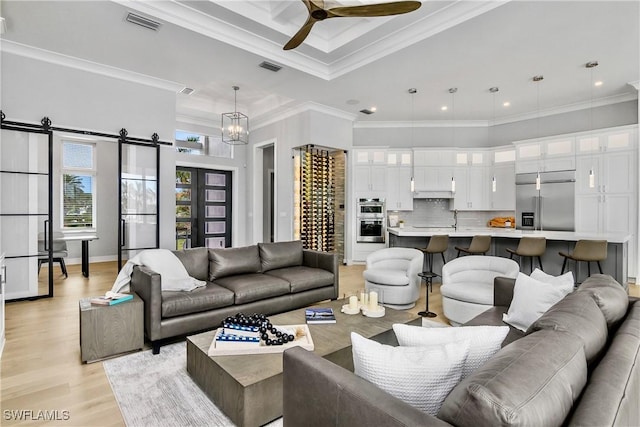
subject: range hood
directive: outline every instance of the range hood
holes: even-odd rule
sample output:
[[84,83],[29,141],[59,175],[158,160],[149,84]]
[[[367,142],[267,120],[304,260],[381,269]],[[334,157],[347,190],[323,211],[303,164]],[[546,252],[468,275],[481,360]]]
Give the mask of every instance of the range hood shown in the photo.
[[454,193],[450,191],[416,191],[412,194],[414,199],[454,199]]

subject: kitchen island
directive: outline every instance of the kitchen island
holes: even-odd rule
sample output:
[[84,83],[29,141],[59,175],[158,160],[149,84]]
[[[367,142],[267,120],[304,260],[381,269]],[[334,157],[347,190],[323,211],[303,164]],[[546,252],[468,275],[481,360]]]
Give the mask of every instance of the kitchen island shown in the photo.
[[[560,274],[564,258],[557,253],[561,251],[568,253],[572,252],[576,241],[581,239],[600,240],[608,240],[608,252],[607,259],[601,263],[604,274],[610,275],[623,284],[628,282],[628,243],[631,237],[627,234],[570,232],[566,231],[524,230],[509,228],[475,227],[456,228],[452,227],[419,227],[405,226],[404,228],[394,227],[388,227],[389,247],[408,247],[425,248],[431,235],[448,234],[450,238],[449,247],[445,255],[447,261],[456,257],[457,253],[455,246],[467,247],[473,235],[492,235],[492,243],[490,251],[487,255],[509,257],[506,248],[516,249],[520,237],[545,237],[547,241],[547,248],[542,260],[544,271],[549,274],[556,275]],[[577,281],[581,282],[587,277],[587,265],[581,261],[577,267],[573,261],[568,261],[567,269],[573,271]],[[439,257],[434,257],[434,271],[439,272],[441,266],[438,262]],[[591,263],[591,274],[599,272],[596,263]],[[520,270],[529,274],[529,260]]]

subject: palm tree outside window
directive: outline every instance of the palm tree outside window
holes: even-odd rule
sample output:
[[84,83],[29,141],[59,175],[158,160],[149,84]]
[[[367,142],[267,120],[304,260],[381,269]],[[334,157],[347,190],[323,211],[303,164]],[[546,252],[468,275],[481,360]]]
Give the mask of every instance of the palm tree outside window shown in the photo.
[[95,144],[63,141],[63,146],[62,200],[62,229],[80,229],[84,230],[96,228],[95,215]]

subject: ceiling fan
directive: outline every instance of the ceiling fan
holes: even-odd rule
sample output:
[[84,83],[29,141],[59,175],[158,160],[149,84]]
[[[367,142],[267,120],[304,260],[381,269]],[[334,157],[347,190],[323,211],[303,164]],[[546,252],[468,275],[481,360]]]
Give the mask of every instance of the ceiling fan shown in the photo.
[[309,15],[305,23],[283,48],[285,50],[290,50],[299,46],[307,37],[315,23],[329,18],[342,17],[375,17],[395,15],[407,13],[418,9],[421,5],[421,1],[402,1],[354,6],[335,7],[327,9],[324,8],[324,0],[302,0],[308,10]]

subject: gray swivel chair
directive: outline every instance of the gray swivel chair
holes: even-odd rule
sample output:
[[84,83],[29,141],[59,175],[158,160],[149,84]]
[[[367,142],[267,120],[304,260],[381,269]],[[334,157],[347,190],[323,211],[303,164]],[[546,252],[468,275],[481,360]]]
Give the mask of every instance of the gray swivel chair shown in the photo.
[[[65,236],[60,232],[53,232],[53,241],[52,245],[53,255],[53,262],[58,262],[62,272],[66,278],[68,275],[64,259],[68,254],[66,241],[59,239]],[[44,233],[38,233],[38,274],[40,270],[42,263],[48,263],[48,253],[45,249],[45,238]]]

